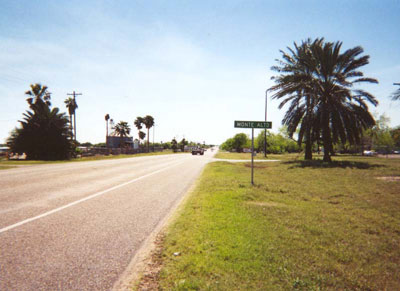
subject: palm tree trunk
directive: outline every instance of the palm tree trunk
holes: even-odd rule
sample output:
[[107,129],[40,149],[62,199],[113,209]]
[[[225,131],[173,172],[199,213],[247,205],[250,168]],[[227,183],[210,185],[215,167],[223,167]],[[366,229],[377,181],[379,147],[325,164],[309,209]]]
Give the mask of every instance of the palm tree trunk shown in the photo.
[[306,124],[306,141],[305,156],[305,160],[312,160],[312,149],[311,130],[311,106],[311,99],[310,95],[308,96],[307,97],[307,114],[305,118]]
[[311,140],[307,138],[306,142],[305,153],[305,160],[312,160],[312,145]]
[[70,128],[71,140],[73,140],[73,132],[72,123],[73,125],[72,115],[69,115],[70,119]]
[[323,121],[322,131],[322,135],[324,150],[324,154],[323,161],[326,162],[332,162],[330,154],[332,152],[331,147],[332,147],[331,140],[330,132],[329,127],[329,120],[325,110],[324,111],[323,118],[322,123]]
[[108,149],[108,120],[106,120],[106,146]]
[[311,129],[310,122],[309,118],[307,118],[306,133],[306,139],[305,156],[305,160],[312,160],[312,146],[311,133]]
[[149,128],[147,128],[147,152],[149,152]]

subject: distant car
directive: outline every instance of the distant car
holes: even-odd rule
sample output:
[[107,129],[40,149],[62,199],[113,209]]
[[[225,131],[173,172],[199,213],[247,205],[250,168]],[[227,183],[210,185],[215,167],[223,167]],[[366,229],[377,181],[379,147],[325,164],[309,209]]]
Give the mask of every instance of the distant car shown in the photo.
[[395,150],[394,149],[393,154],[400,154],[400,150]]
[[378,154],[374,151],[370,150],[364,150],[364,152],[363,152],[365,156],[373,156]]
[[192,155],[198,155],[196,154],[204,155],[204,149],[202,148],[196,148],[192,149]]

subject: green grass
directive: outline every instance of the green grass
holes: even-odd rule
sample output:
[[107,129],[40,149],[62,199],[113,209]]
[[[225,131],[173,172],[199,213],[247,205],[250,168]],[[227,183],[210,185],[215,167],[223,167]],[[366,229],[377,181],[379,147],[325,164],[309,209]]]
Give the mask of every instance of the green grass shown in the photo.
[[[20,165],[26,165],[49,164],[65,163],[76,162],[93,161],[102,160],[121,159],[137,157],[148,156],[162,155],[173,154],[172,150],[166,150],[162,152],[146,153],[127,155],[125,154],[104,156],[102,155],[86,157],[72,159],[70,160],[51,161],[35,160],[14,160],[0,159],[0,169],[6,169],[14,167]],[[175,153],[178,154],[180,153]]]
[[14,168],[11,166],[1,165],[0,163],[0,170],[9,169],[10,168]]
[[[303,156],[303,154],[296,153],[294,154],[268,154],[266,159],[263,153],[257,153],[257,155],[253,158],[256,160],[268,160],[275,159],[279,160],[296,159]],[[234,153],[223,151],[219,151],[215,156],[215,158],[222,159],[247,160],[251,160],[251,153]]]
[[[255,186],[250,186],[250,172],[249,163],[235,164],[220,162],[208,164],[195,190],[188,199],[179,216],[167,231],[162,254],[162,270],[158,278],[161,288],[168,290],[290,290],[400,290],[400,182],[376,179],[385,176],[400,176],[400,160],[363,157],[336,157],[332,166],[319,160],[309,162],[291,157],[279,163],[269,163],[255,164]],[[173,256],[174,252],[179,252],[180,256]]]

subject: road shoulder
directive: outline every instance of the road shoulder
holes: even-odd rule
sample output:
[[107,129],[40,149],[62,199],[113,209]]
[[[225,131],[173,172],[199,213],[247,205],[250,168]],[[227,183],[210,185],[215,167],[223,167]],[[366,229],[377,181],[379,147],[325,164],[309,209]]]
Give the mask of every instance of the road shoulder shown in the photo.
[[137,252],[120,278],[114,285],[112,289],[114,291],[143,290],[156,290],[158,287],[158,282],[157,278],[162,266],[160,258],[163,248],[163,244],[166,231],[169,225],[179,216],[181,211],[187,200],[192,194],[195,188],[196,188],[204,170],[204,167],[198,177],[188,189],[181,199],[178,199],[171,209],[168,215],[162,219],[153,231],[141,245]]

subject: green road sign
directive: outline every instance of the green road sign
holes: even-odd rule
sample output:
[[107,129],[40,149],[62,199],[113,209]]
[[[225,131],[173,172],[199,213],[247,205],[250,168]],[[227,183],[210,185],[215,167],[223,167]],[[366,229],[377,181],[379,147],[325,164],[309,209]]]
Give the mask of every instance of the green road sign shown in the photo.
[[256,128],[271,129],[272,127],[272,122],[256,121],[235,121],[234,123],[234,127],[237,128]]

